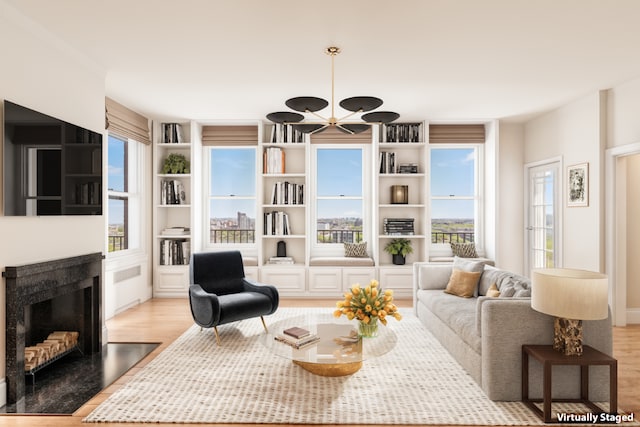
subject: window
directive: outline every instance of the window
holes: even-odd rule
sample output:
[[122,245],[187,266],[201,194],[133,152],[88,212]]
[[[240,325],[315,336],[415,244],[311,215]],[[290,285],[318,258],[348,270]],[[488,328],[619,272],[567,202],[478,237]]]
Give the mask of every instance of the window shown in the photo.
[[244,244],[255,244],[256,194],[256,147],[233,148],[223,147],[211,147],[207,149],[209,162],[208,199],[208,207],[209,234],[208,239],[209,245]]
[[430,150],[430,192],[431,240],[432,248],[437,250],[447,248],[451,242],[475,242],[477,247],[482,244],[480,212],[481,188],[479,181],[482,144],[457,144],[453,146],[440,145]]
[[139,189],[140,175],[143,169],[138,162],[142,157],[141,152],[141,144],[134,141],[109,134],[108,139],[108,247],[109,253],[139,248],[140,244],[141,215]]
[[367,216],[365,215],[364,190],[364,161],[365,151],[362,147],[334,148],[327,148],[323,147],[314,149],[315,157],[315,178],[313,184],[315,184],[315,231],[314,246],[317,250],[322,248],[329,251],[332,245],[334,251],[339,251],[335,244],[340,244],[340,251],[344,242],[359,242],[365,240]]

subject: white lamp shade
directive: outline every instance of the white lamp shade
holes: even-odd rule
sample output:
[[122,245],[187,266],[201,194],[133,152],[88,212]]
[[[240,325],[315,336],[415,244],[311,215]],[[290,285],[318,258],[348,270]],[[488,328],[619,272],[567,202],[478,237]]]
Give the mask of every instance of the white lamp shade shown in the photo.
[[532,271],[532,291],[531,304],[533,309],[546,314],[567,319],[582,320],[596,320],[608,318],[608,281],[607,276],[601,273],[582,270],[558,268],[551,269],[537,269]]

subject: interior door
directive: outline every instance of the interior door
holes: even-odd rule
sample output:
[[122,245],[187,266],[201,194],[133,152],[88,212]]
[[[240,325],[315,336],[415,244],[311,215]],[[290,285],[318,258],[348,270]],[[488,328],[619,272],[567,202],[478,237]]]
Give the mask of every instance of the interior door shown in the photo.
[[551,268],[560,266],[560,236],[559,229],[561,211],[560,206],[560,183],[561,179],[560,170],[560,161],[551,162],[528,167],[528,187],[526,216],[525,220],[526,228],[525,240],[526,244],[526,271],[530,275],[532,269],[541,268]]

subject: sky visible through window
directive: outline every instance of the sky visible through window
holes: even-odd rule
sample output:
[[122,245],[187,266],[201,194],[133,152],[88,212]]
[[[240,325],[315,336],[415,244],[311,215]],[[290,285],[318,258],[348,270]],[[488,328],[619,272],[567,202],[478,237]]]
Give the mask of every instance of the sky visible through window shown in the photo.
[[[109,135],[108,140],[108,189],[111,191],[125,192],[125,167],[124,163],[125,159],[125,151],[126,143],[122,140]],[[109,224],[124,224],[124,214],[123,201],[109,199]]]
[[[431,165],[430,169],[431,191],[431,197],[465,196],[473,197],[475,184],[475,149],[431,149]],[[433,200],[431,215],[433,219],[474,219],[474,204],[473,200]]]

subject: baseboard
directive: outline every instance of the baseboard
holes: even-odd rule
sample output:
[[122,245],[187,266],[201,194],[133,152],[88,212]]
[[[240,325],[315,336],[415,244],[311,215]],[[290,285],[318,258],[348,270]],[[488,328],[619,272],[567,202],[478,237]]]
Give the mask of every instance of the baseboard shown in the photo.
[[631,308],[626,311],[627,324],[640,324],[640,308]]
[[7,380],[4,379],[0,380],[0,407],[1,407],[5,406],[7,401],[6,398],[7,391],[6,388],[6,381]]

